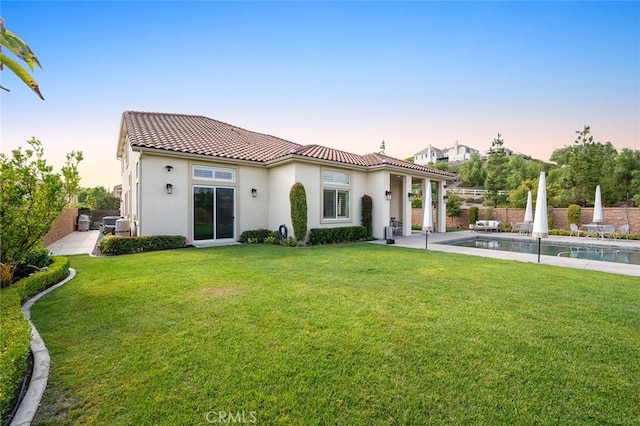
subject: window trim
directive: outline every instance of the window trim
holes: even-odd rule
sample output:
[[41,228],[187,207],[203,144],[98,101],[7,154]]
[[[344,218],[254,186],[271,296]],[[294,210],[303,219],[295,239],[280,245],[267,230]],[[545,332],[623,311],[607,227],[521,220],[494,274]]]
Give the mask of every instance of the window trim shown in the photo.
[[[352,217],[353,213],[353,202],[351,194],[353,189],[352,184],[352,173],[349,171],[326,169],[321,169],[321,186],[320,191],[321,197],[320,210],[320,223],[349,223],[353,221]],[[325,191],[332,191],[335,215],[334,217],[325,217]],[[338,216],[339,205],[338,201],[340,192],[346,193],[347,200],[346,204],[347,216]],[[344,179],[334,179],[341,176]],[[326,178],[333,175],[331,180]]]
[[[236,183],[236,170],[232,168],[214,167],[210,166],[198,165],[192,165],[192,179],[195,181],[219,182],[232,183]],[[211,172],[211,177],[201,176],[196,176],[196,170],[200,170],[208,172]],[[230,178],[223,178],[216,176],[217,172],[224,173],[228,173],[231,175]]]

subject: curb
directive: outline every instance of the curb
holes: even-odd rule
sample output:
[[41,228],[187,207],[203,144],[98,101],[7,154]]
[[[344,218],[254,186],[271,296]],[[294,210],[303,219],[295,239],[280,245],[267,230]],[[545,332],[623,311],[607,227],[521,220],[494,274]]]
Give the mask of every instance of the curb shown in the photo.
[[30,349],[33,355],[33,371],[27,391],[22,399],[12,420],[9,426],[22,426],[29,425],[33,422],[47,384],[50,366],[50,357],[45,344],[31,320],[30,310],[34,303],[43,296],[60,287],[75,277],[76,273],[75,269],[69,268],[69,276],[62,281],[52,286],[31,298],[22,306],[22,311],[29,324],[31,333]]

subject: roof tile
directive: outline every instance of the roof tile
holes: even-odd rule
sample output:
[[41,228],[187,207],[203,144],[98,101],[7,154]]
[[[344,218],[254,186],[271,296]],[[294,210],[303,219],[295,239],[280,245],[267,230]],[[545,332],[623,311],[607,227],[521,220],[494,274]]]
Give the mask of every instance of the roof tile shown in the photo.
[[454,177],[449,173],[411,163],[381,154],[376,153],[363,156],[318,145],[302,145],[273,136],[251,131],[203,116],[165,113],[126,111],[123,116],[130,143],[135,147],[163,150],[179,153],[196,154],[220,158],[243,160],[265,163],[289,156],[297,156],[351,165],[367,167],[389,165],[397,167],[437,174],[448,177]]

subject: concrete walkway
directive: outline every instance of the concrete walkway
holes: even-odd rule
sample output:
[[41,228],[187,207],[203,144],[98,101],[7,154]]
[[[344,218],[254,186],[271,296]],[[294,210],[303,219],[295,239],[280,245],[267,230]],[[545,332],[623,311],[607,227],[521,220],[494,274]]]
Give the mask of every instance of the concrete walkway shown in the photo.
[[[405,247],[424,250],[426,244],[429,250],[517,261],[531,263],[537,263],[537,254],[523,253],[448,245],[445,244],[451,241],[485,236],[493,238],[500,238],[513,240],[534,241],[531,237],[508,233],[461,231],[457,232],[437,233],[429,234],[427,243],[424,233],[415,233],[410,236],[395,236],[395,244],[389,246]],[[598,271],[633,276],[640,276],[640,265],[617,263],[573,258],[541,255],[540,264]],[[541,243],[566,243],[612,248],[626,248],[634,250],[640,250],[640,241],[626,240],[612,240],[580,237],[550,236]],[[372,242],[378,244],[386,244],[385,239]]]
[[88,231],[75,231],[49,245],[47,248],[53,255],[67,256],[65,255],[90,254],[93,252],[96,243],[100,234],[100,230],[92,230]]

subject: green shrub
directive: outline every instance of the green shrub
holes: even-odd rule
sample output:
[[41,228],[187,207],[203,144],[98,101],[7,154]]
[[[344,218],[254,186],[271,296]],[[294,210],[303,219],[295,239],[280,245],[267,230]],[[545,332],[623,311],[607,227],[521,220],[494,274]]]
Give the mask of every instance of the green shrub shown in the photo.
[[260,244],[264,243],[266,238],[273,237],[279,240],[279,235],[277,231],[272,231],[268,229],[259,229],[255,230],[249,230],[242,232],[240,236],[238,241],[242,243],[256,244]]
[[28,323],[21,311],[21,304],[32,296],[62,280],[68,275],[69,261],[64,257],[54,257],[52,262],[47,269],[15,282],[12,286],[0,291],[0,342],[3,342],[0,346],[0,414],[4,417],[7,413],[16,391],[20,385],[27,367],[27,358],[29,354],[30,334]]
[[493,207],[486,207],[488,208],[484,209],[484,220],[494,220],[495,215],[495,211]]
[[108,256],[113,255],[131,254],[135,253],[161,250],[182,248],[187,246],[187,239],[183,236],[160,236],[125,237],[115,236],[107,236],[101,239],[98,246],[101,253]]
[[14,282],[36,272],[40,269],[51,264],[52,260],[51,254],[46,247],[34,247],[27,253],[23,262],[17,266],[14,275]]
[[367,230],[369,236],[373,236],[373,223],[372,216],[373,202],[371,197],[365,194],[362,198],[362,205],[361,220],[362,224]]
[[290,198],[290,212],[293,230],[296,241],[303,241],[306,239],[307,229],[307,202],[305,189],[302,183],[296,182],[291,188],[289,196]]
[[548,229],[553,229],[555,224],[555,218],[553,214],[554,209],[552,206],[548,206],[547,209],[547,213]]
[[345,242],[349,242],[370,240],[371,238],[367,230],[364,226],[351,226],[347,227],[323,228],[312,228],[310,231],[310,244],[316,245]]
[[567,222],[569,224],[574,223],[572,224],[581,225],[581,207],[578,205],[573,204],[569,205],[566,212]]
[[269,235],[268,237],[264,238],[263,244],[279,245],[280,243],[280,238],[276,235]]
[[477,206],[473,206],[469,208],[469,223],[471,224],[475,224],[479,219],[479,209]]

